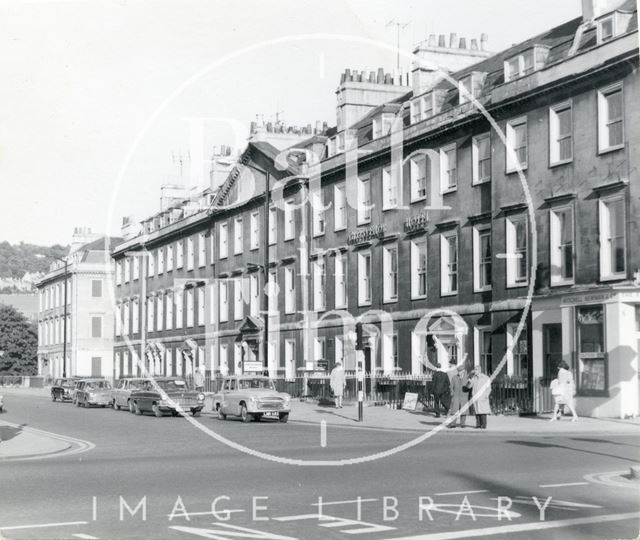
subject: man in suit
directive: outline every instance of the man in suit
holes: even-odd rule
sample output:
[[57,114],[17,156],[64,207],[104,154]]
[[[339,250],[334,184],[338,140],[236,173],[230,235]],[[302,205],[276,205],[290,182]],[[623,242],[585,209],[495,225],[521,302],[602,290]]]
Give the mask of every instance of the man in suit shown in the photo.
[[433,374],[432,379],[432,390],[434,397],[434,402],[435,416],[440,418],[440,406],[444,407],[444,413],[447,414],[450,401],[450,381],[446,372],[442,370],[440,364],[436,362],[436,369]]

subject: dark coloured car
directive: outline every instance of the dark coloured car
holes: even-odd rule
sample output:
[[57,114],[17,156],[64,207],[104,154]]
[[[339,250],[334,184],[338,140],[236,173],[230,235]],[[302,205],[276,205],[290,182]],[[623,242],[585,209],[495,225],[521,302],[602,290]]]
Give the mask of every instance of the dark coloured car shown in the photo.
[[51,395],[52,401],[72,401],[76,383],[78,379],[74,377],[69,378],[58,378],[53,381],[51,388]]
[[191,390],[183,379],[176,377],[164,377],[153,380],[145,381],[140,389],[131,392],[130,399],[135,413],[141,415],[145,412],[153,412],[158,418],[169,412],[176,417],[181,411],[190,411],[193,416],[198,416],[204,406],[205,394]]
[[111,403],[111,383],[103,379],[84,379],[76,382],[74,401],[77,406],[82,406],[86,407],[97,406],[105,407]]

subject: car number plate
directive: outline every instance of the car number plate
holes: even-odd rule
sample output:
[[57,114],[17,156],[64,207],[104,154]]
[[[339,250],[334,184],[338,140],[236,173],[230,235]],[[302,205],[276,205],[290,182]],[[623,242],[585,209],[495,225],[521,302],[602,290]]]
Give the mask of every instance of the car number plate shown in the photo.
[[263,413],[263,416],[268,417],[277,417],[279,416],[278,412],[273,411],[271,412],[267,412]]

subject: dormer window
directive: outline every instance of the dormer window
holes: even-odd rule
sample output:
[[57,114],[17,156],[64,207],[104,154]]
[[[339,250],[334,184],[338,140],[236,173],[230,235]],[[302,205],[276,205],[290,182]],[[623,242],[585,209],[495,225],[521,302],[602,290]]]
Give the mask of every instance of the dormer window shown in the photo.
[[458,84],[459,92],[459,103],[462,104],[471,101],[471,97],[476,98],[481,95],[484,74],[479,72],[474,72],[459,80]]
[[415,99],[411,103],[411,124],[417,123],[430,117],[434,114],[434,99],[433,92],[429,92]]
[[373,139],[375,139],[388,135],[391,130],[394,121],[395,115],[390,113],[385,113],[374,117],[373,122]]
[[614,38],[615,36],[615,18],[613,14],[600,20],[597,27],[598,44],[604,43]]
[[549,48],[542,46],[535,46],[507,60],[504,64],[504,71],[505,83],[525,76],[543,67],[549,52]]

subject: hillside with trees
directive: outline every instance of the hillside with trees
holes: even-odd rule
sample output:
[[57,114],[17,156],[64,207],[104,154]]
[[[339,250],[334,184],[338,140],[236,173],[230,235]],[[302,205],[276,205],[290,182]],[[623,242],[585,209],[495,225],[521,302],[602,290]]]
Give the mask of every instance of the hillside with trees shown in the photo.
[[45,246],[23,243],[12,245],[8,241],[0,242],[0,293],[26,292],[32,289],[31,283],[34,276],[41,275],[48,271],[50,264],[58,257],[64,257],[68,252],[68,246],[55,245],[51,246]]

